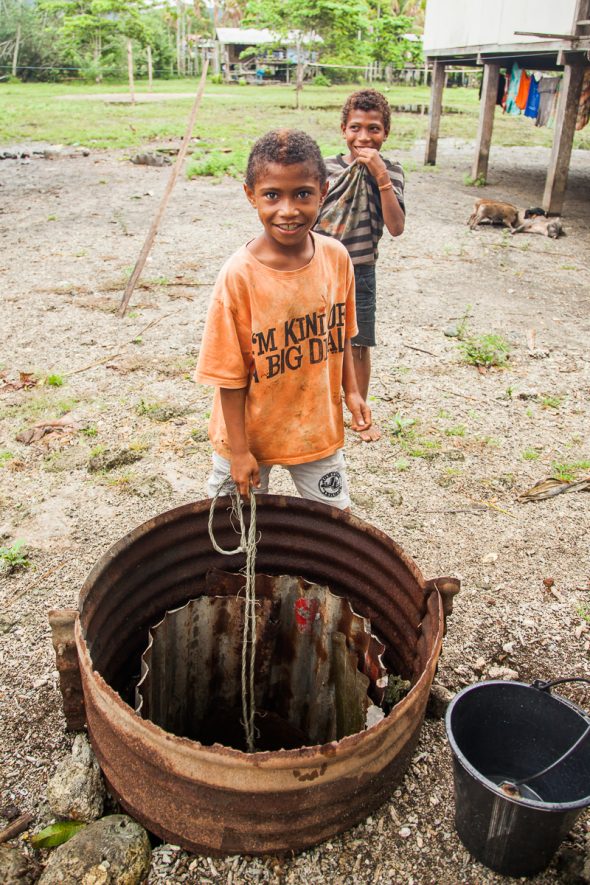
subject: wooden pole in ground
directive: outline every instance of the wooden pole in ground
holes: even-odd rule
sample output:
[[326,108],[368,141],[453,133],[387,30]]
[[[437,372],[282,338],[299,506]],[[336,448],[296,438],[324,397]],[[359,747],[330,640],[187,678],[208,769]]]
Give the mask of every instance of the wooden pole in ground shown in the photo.
[[580,95],[584,72],[583,60],[576,59],[575,63],[565,65],[558,102],[554,131],[554,137],[542,203],[542,207],[550,214],[560,214],[563,208]]
[[133,52],[131,39],[128,39],[127,44],[128,73],[131,101],[134,105],[135,101],[134,79],[133,74]]
[[474,182],[487,180],[489,158],[497,97],[499,77],[499,63],[485,63],[483,72],[482,93],[480,101],[480,112],[475,155],[472,168],[472,178]]
[[426,138],[426,145],[424,165],[435,165],[437,149],[440,120],[442,108],[442,98],[445,80],[445,62],[434,61],[431,87],[428,132]]
[[151,93],[153,90],[153,78],[152,55],[151,47],[149,44],[147,47],[147,56],[148,78],[148,91]]
[[208,67],[208,61],[206,59],[184,137],[159,206],[136,263],[124,293],[118,312],[119,317],[124,317],[130,299],[138,279],[142,271],[158,230],[170,196],[187,152],[198,109],[204,92]]

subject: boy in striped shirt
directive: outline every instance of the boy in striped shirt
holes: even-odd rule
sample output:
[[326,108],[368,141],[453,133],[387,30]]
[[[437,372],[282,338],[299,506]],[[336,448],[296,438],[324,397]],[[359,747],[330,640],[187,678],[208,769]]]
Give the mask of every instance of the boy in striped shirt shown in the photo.
[[[390,131],[390,107],[385,97],[375,90],[367,89],[350,94],[343,107],[341,117],[341,129],[349,152],[325,159],[328,174],[329,190],[320,212],[315,229],[319,232],[339,239],[349,252],[354,267],[356,292],[356,310],[359,333],[352,339],[354,364],[359,393],[367,401],[371,371],[370,348],[375,346],[376,285],[375,267],[378,256],[378,244],[385,226],[393,238],[403,233],[405,223],[404,176],[401,166],[382,157],[380,150]],[[374,423],[369,429],[360,431],[361,438],[368,443],[380,439],[381,433]]]

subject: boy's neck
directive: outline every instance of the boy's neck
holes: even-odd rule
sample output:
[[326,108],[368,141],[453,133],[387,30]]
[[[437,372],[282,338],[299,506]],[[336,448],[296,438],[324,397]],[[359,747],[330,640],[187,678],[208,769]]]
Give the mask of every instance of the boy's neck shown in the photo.
[[309,264],[315,253],[315,246],[313,236],[309,233],[301,247],[297,249],[288,248],[282,249],[279,245],[262,234],[246,245],[248,249],[258,261],[274,270],[285,271],[297,270]]

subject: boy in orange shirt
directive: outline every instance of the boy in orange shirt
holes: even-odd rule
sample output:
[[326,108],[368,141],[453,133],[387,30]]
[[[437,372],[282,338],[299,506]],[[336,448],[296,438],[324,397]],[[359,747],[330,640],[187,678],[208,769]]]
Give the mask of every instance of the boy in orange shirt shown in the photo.
[[208,483],[208,494],[213,495],[229,474],[243,496],[252,488],[266,493],[271,465],[280,464],[288,468],[301,496],[346,509],[350,505],[342,448],[344,440],[341,388],[352,417],[352,428],[359,431],[371,427],[371,412],[357,389],[350,339],[357,331],[354,300],[354,272],[347,251],[338,241],[311,233],[327,188],[325,166],[317,144],[306,134],[292,129],[269,132],[255,143],[249,158],[244,189],[249,202],[257,211],[264,231],[234,254],[221,269],[210,304],[196,373],[197,381],[217,387],[208,432],[213,445],[213,470]]

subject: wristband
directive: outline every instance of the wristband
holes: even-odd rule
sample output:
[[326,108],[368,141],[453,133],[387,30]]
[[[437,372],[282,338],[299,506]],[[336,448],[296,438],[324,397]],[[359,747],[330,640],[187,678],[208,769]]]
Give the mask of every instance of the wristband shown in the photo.
[[390,183],[378,186],[378,189],[381,191],[392,189],[393,191],[393,186],[391,182],[388,182]]
[[386,171],[386,173],[382,173],[376,177],[376,180],[379,185],[380,180],[381,181],[385,182],[389,182],[390,180],[389,176]]

